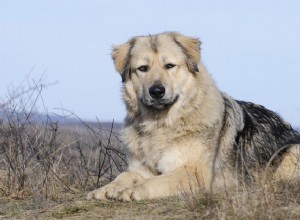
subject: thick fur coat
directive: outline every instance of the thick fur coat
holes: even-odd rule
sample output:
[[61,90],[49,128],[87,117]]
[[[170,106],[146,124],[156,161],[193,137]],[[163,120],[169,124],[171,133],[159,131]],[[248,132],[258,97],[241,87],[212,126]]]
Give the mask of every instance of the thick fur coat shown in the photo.
[[246,102],[237,101],[220,91],[201,61],[200,50],[200,43],[198,39],[171,32],[156,35],[135,37],[124,44],[113,48],[113,57],[117,71],[121,74],[123,83],[123,99],[127,109],[127,115],[123,132],[123,140],[127,148],[128,171],[121,174],[111,183],[90,193],[88,197],[102,200],[111,199],[126,201],[148,199],[175,195],[183,191],[196,190],[200,188],[207,190],[220,190],[240,184],[250,184],[256,182],[260,174],[271,173],[274,177],[283,179],[299,177],[300,171],[298,163],[300,147],[300,136],[289,124],[285,122],[275,113],[261,106]]

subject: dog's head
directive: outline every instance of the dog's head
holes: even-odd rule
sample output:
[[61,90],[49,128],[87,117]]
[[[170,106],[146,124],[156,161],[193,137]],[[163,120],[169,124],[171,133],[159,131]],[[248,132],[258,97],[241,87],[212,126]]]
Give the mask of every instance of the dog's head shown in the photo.
[[173,32],[161,33],[163,34],[136,37],[124,44],[114,47],[112,55],[117,71],[121,74],[124,85],[124,100],[129,111],[134,112],[139,111],[139,108],[147,110],[151,112],[162,112],[167,110],[181,99],[183,94],[188,91],[187,86],[191,86],[191,82],[196,76],[198,72],[198,66],[200,62],[200,42],[198,39],[185,36]]

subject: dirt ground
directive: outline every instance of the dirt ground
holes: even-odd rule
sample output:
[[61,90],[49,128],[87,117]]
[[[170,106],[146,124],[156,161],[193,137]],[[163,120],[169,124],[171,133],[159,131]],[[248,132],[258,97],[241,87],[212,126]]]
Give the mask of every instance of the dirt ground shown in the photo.
[[83,194],[82,196],[78,196],[69,200],[53,202],[45,202],[44,207],[40,209],[38,202],[33,200],[26,200],[6,198],[0,198],[0,219],[192,219],[204,217],[205,213],[197,212],[189,210],[179,199],[174,197],[166,199],[137,202],[127,202],[127,203],[112,201],[103,202],[99,201],[86,201]]
[[286,195],[272,193],[267,195],[256,192],[248,195],[242,194],[231,197],[218,197],[212,199],[203,195],[191,199],[180,197],[171,197],[163,199],[137,202],[99,201],[89,201],[85,200],[85,194],[62,194],[58,197],[42,201],[38,199],[22,198],[12,198],[0,197],[0,219],[90,219],[140,219],[144,220],[153,219],[227,219],[300,219],[300,206],[299,193]]

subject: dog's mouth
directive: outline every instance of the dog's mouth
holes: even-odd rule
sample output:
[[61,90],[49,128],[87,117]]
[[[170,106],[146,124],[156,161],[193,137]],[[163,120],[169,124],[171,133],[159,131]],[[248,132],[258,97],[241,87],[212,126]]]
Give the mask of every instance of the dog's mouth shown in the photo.
[[175,98],[171,99],[149,99],[145,100],[143,99],[141,100],[144,106],[148,107],[147,108],[160,111],[165,110],[169,108],[176,103],[179,97],[179,95],[178,94]]

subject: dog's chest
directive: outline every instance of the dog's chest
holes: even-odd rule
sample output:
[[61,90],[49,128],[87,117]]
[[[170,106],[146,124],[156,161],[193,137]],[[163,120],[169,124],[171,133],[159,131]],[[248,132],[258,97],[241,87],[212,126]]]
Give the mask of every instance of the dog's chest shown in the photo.
[[148,134],[141,134],[131,129],[124,130],[123,137],[125,142],[127,142],[127,147],[131,155],[135,157],[142,164],[146,166],[154,173],[164,173],[177,168],[177,167],[182,166],[187,162],[188,154],[192,153],[191,149],[197,148],[201,145],[199,141],[199,137],[185,135],[180,132],[172,132],[164,130],[159,129]]
[[130,149],[134,155],[136,155],[140,162],[145,165],[149,167],[153,172],[161,172],[158,168],[160,162],[165,152],[174,147],[174,143],[172,139],[165,137],[167,136],[156,135],[153,135],[149,136],[139,136],[137,139],[137,145],[132,146],[131,144]]

